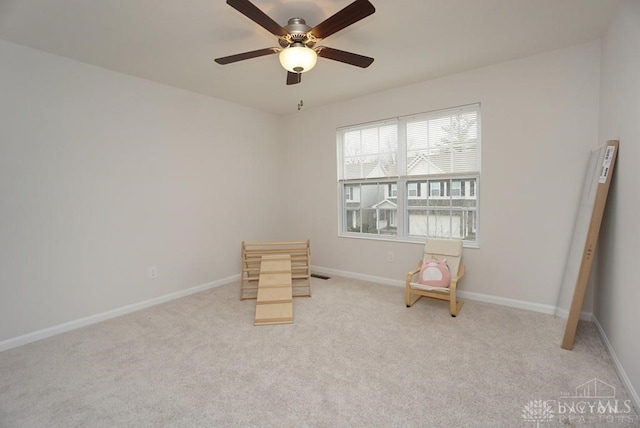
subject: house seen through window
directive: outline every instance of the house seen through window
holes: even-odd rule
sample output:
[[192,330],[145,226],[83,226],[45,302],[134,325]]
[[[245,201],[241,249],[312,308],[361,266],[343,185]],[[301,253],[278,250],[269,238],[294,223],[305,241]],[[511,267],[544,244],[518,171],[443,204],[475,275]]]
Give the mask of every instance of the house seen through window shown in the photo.
[[480,104],[466,106],[342,128],[337,130],[339,185],[341,200],[340,235],[413,241],[423,241],[425,237],[450,237],[463,239],[466,244],[478,245],[478,189],[480,178]]

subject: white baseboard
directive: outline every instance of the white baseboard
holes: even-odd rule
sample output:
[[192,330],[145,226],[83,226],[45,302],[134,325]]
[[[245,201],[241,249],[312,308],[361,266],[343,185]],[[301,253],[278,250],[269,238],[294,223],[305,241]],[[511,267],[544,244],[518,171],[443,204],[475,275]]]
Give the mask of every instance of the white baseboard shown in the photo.
[[[163,303],[240,280],[240,275],[238,274],[227,278],[200,285],[176,292],[102,313],[79,319],[23,335],[0,342],[0,352],[59,334],[120,316]],[[556,314],[556,307],[547,305],[460,290],[458,294],[461,298],[481,302],[528,310],[536,312],[554,315]],[[399,287],[405,287],[404,280],[399,280],[339,270],[312,265],[311,270],[316,273],[339,276],[352,279]],[[593,318],[592,313],[583,312],[579,318],[590,322]]]
[[[592,312],[586,312],[582,311],[579,318],[580,320],[592,322],[594,318],[594,316]],[[564,309],[558,308],[556,314],[559,317],[566,320],[569,316],[569,311]]]
[[129,305],[98,314],[71,321],[51,327],[36,331],[0,342],[0,352],[63,333],[140,310],[183,297],[227,284],[236,281],[240,279],[240,275],[238,274],[227,278],[196,286],[183,290]]
[[640,409],[640,398],[637,392],[633,386],[629,378],[620,362],[618,357],[597,318],[598,317],[593,316],[593,321],[595,324],[598,332],[611,358],[614,367],[619,377],[623,383],[635,405],[636,409]]
[[[558,314],[556,314],[556,307],[554,306],[495,296],[461,290],[457,292],[460,298],[479,302],[495,304],[503,306],[527,310],[535,312],[560,316],[565,319],[568,318],[568,311],[566,316],[562,316],[562,311],[558,309]],[[405,287],[405,283],[404,279],[400,280],[368,275],[317,266],[311,266],[312,271],[322,274],[339,276],[347,278],[366,281],[385,285],[389,285],[401,287]],[[581,312],[580,320],[591,321],[593,315],[589,312]]]
[[405,285],[404,280],[397,280],[381,277],[362,274],[317,266],[312,265],[311,268],[312,273],[318,273],[330,276],[332,275],[347,278],[359,280],[381,284],[386,285],[390,285],[404,287]]

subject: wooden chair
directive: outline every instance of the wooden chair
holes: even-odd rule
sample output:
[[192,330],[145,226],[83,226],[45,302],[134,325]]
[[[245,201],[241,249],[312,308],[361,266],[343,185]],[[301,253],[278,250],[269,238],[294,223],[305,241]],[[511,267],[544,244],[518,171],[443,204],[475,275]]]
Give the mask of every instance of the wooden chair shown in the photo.
[[[406,306],[410,307],[422,297],[428,297],[442,300],[446,300],[450,302],[450,313],[452,317],[456,317],[463,304],[456,296],[458,282],[465,273],[465,267],[462,263],[462,255],[463,245],[461,240],[455,239],[439,239],[431,238],[426,241],[424,249],[424,254],[423,259],[419,261],[417,268],[406,275],[405,299]],[[449,287],[433,287],[419,283],[416,277],[420,272],[424,262],[433,259],[445,259],[450,270],[451,278]]]

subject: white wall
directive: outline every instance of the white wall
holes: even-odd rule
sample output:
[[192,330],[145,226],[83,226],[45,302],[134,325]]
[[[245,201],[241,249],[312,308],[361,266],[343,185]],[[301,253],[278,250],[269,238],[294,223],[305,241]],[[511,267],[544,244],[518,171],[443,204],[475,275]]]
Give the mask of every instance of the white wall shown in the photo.
[[638,259],[640,255],[640,225],[639,221],[640,202],[640,128],[640,4],[637,0],[622,0],[603,41],[600,131],[600,140],[620,139],[619,155],[609,195],[598,246],[595,316],[608,340],[616,360],[624,370],[623,377],[636,391],[635,399],[636,405],[640,406],[637,393],[640,389],[640,343],[638,332],[640,321],[640,282],[638,278]]
[[[312,251],[312,263],[321,267],[400,282],[421,256],[421,244],[413,244],[338,237],[338,209],[335,131],[337,127],[478,102],[482,103],[482,152],[480,249],[466,249],[467,276],[461,284],[462,291],[528,302],[547,309],[555,306],[568,251],[583,176],[590,150],[598,144],[600,43],[593,42],[582,45],[383,92],[327,107],[300,112],[286,117],[283,125],[288,156],[287,163],[292,178],[287,192],[292,198],[289,220],[292,234],[310,234]],[[387,262],[387,251],[394,251],[395,261]],[[312,106],[312,100],[305,100],[305,105]]]
[[[278,194],[272,190],[280,185],[279,120],[276,116],[0,41],[0,341],[239,274],[241,240],[275,239],[281,235]],[[159,277],[149,281],[147,268],[157,265]]]

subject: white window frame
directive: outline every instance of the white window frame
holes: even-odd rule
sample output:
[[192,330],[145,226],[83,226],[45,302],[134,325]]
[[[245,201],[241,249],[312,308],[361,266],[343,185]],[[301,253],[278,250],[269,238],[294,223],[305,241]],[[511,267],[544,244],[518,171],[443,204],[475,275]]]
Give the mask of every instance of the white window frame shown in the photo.
[[[481,139],[481,110],[479,103],[471,105],[385,120],[371,123],[339,128],[337,134],[338,185],[339,205],[339,225],[338,236],[343,237],[411,242],[424,242],[425,235],[411,236],[409,228],[409,212],[420,208],[411,205],[410,200],[425,198],[433,200],[449,200],[449,206],[434,206],[426,208],[444,213],[449,212],[449,233],[453,233],[455,223],[454,219],[458,220],[458,225],[468,220],[465,227],[467,231],[472,230],[475,234],[475,239],[464,240],[465,247],[479,247],[480,238],[479,233]],[[408,175],[407,138],[405,134],[407,123],[425,115],[442,116],[465,112],[474,111],[477,115],[477,135],[474,140],[477,152],[477,171],[438,173],[415,175]],[[395,174],[383,175],[386,170],[382,168],[376,171],[377,176],[362,178],[345,177],[346,169],[343,158],[343,136],[346,131],[373,130],[380,126],[387,127],[397,125],[397,146]],[[395,235],[366,232],[362,232],[365,225],[361,225],[360,231],[347,230],[347,211],[351,212],[352,222],[356,219],[353,206],[347,207],[345,203],[354,201],[346,199],[345,186],[367,184],[388,185],[396,190],[395,195],[389,195],[398,206],[394,215],[397,231]],[[454,204],[453,199],[475,200],[475,204],[471,207]],[[363,213],[371,209],[362,205],[356,209],[359,221],[364,222]],[[434,197],[431,184],[438,184],[440,194]],[[380,141],[380,156],[389,156],[388,145],[384,152]],[[411,192],[409,185],[419,181],[415,190]],[[453,181],[457,183],[456,187],[452,186]],[[354,154],[347,154],[353,159]],[[429,148],[428,157],[432,154]],[[427,234],[431,229],[427,226]]]
[[462,195],[462,181],[460,180],[451,180],[450,196],[453,197],[461,197]]

